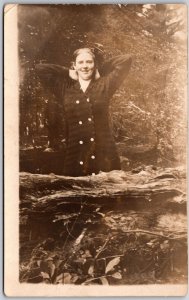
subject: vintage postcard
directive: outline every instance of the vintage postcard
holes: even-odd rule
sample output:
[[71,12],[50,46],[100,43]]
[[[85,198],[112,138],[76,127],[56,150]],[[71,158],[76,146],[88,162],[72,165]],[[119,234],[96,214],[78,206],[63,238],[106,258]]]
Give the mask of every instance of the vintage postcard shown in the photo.
[[8,296],[62,296],[186,296],[188,279],[187,244],[186,144],[187,128],[187,9],[186,4],[78,4],[44,4],[9,4],[4,7],[4,18],[5,156],[5,252],[4,292]]

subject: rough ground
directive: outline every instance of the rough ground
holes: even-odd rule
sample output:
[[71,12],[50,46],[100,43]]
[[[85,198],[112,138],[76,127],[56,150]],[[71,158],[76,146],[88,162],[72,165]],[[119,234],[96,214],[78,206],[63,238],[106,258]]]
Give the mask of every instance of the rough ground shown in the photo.
[[52,174],[46,175],[26,173],[20,173],[20,282],[44,282],[56,284],[64,284],[68,283],[79,284],[132,284],[155,283],[185,283],[187,279],[187,231],[186,208],[186,175],[183,168],[171,169],[172,168],[163,169],[150,166],[143,169],[135,169],[130,172],[114,171],[93,176],[75,178],[59,176]]

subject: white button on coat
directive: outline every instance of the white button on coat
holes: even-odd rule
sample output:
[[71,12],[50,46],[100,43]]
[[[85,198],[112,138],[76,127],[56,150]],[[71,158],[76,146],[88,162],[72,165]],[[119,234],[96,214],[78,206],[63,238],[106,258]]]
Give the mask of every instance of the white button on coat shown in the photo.
[[88,121],[91,122],[93,120],[90,118],[88,118]]
[[76,100],[76,104],[79,104],[81,102],[78,100]]
[[94,141],[94,138],[90,138],[90,141]]
[[79,144],[83,144],[83,141],[79,141]]
[[78,162],[81,164],[79,165],[83,165],[83,161]]
[[90,102],[90,100],[91,99],[87,98],[87,102]]
[[81,121],[79,121],[79,124],[82,125],[84,123]]
[[95,156],[93,155],[90,157],[93,159],[95,159]]

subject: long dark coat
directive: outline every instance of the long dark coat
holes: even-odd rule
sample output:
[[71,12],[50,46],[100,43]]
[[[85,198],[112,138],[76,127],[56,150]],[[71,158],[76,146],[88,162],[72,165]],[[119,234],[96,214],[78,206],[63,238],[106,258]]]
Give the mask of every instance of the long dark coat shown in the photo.
[[125,78],[129,71],[131,63],[131,59],[129,55],[121,55],[109,60],[104,66],[100,74],[101,76],[98,80],[92,79],[85,93],[81,90],[79,81],[71,79],[67,68],[51,64],[43,64],[37,65],[37,70],[40,77],[49,79],[49,82],[59,100],[59,107],[64,113],[64,118],[66,121],[66,155],[64,163],[62,167],[62,174],[70,176],[82,176],[96,174],[100,171],[107,172],[113,170],[120,169],[120,162],[113,137],[109,125],[109,100]]

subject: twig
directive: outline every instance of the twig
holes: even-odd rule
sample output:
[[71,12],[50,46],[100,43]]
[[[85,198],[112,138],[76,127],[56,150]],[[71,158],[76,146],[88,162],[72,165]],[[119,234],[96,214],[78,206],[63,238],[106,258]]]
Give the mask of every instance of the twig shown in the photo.
[[130,100],[129,104],[130,106],[135,108],[141,112],[141,113],[148,114],[152,114],[149,112],[147,112],[143,110],[137,106],[132,102]]
[[96,254],[95,259],[97,259],[99,255],[103,252],[110,239],[109,237],[105,242],[100,251]]
[[148,268],[155,262],[152,260],[146,265],[148,266],[145,266],[141,271],[140,269],[138,273],[140,274],[146,271],[147,269],[148,271]]
[[87,230],[87,228],[84,228],[82,232],[78,238],[76,240],[74,244],[74,247],[78,246],[81,242]]
[[122,254],[118,255],[108,256],[106,257],[100,258],[97,260],[109,259],[110,258],[123,257],[124,255],[125,254]]
[[89,279],[82,283],[81,285],[84,285],[89,282],[103,278],[111,277],[113,275],[103,275],[105,276],[96,277]]
[[[143,233],[147,234],[161,237],[166,239],[175,240],[182,238],[180,237],[173,237],[165,236],[165,235],[154,232],[149,231],[145,230],[140,230],[141,229],[137,230],[132,230],[124,231],[124,233]],[[187,235],[183,236],[186,237],[186,236]]]
[[83,203],[81,203],[80,211],[79,212],[74,222],[73,223],[73,224],[69,232],[69,235],[67,235],[67,236],[64,243],[63,248],[64,249],[66,245],[68,238],[71,233],[72,232],[75,225],[78,219],[79,215],[80,215],[83,208]]
[[73,236],[69,230],[68,225],[68,223],[66,223],[66,229],[70,237],[71,237],[75,239],[76,237]]

